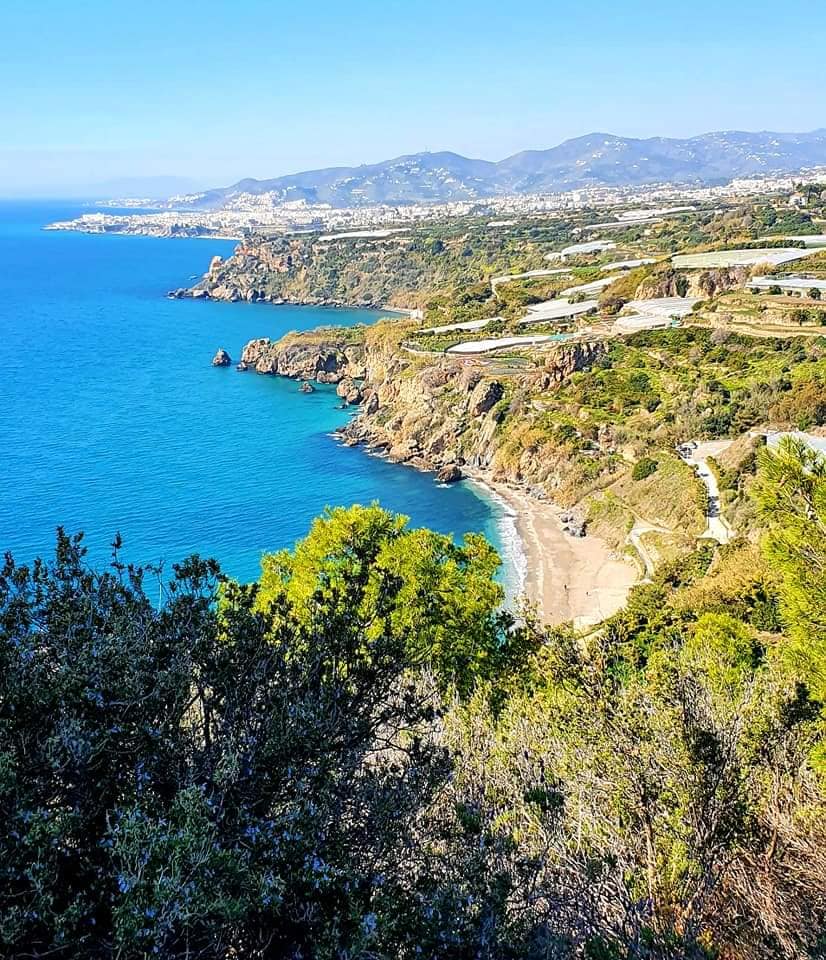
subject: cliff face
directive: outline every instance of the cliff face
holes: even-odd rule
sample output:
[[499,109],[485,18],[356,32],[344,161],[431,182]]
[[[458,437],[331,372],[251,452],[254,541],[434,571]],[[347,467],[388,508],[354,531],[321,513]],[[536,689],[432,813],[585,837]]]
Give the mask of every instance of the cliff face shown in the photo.
[[607,352],[602,341],[561,344],[546,353],[535,366],[498,373],[489,361],[467,358],[413,356],[382,342],[352,346],[331,341],[308,342],[296,334],[287,341],[253,340],[245,347],[242,360],[257,372],[339,384],[338,394],[347,402],[360,404],[357,415],[340,431],[345,444],[363,444],[397,462],[437,472],[443,479],[458,479],[467,468],[488,470],[500,478],[529,483],[539,493],[556,494],[565,481],[567,457],[562,453],[531,444],[514,450],[513,432],[525,430],[542,413],[534,401],[569,378],[575,371],[587,369]]
[[480,360],[443,357],[423,360],[398,353],[366,352],[365,404],[343,431],[347,443],[365,443],[372,449],[382,451],[393,461],[410,463],[418,467],[459,475],[463,467],[487,470],[502,478],[557,489],[561,480],[555,458],[538,449],[523,448],[515,457],[511,448],[514,429],[524,430],[539,413],[532,400],[559,385],[576,371],[587,368],[606,352],[604,343],[596,341],[558,346],[546,354],[542,363],[525,371],[494,374],[496,367]]
[[312,380],[323,383],[338,383],[347,375],[352,378],[364,378],[364,349],[358,345],[345,345],[334,340],[308,341],[294,336],[277,341],[263,338],[250,341],[245,345],[241,358],[241,365],[262,374],[276,374],[293,379]]
[[[443,266],[420,245],[404,238],[362,240],[344,239],[325,241],[309,238],[284,237],[274,238],[252,237],[240,243],[230,258],[215,257],[201,280],[192,287],[171,291],[169,295],[175,298],[193,297],[235,302],[242,301],[359,307],[418,306],[420,295],[439,287]],[[460,258],[446,254],[444,260],[456,259],[459,268],[467,268]]]
[[635,291],[634,299],[653,299],[690,296],[704,298],[710,298],[725,291],[742,287],[750,277],[751,271],[745,267],[715,268],[702,271],[680,271],[672,269],[656,272],[642,282]]

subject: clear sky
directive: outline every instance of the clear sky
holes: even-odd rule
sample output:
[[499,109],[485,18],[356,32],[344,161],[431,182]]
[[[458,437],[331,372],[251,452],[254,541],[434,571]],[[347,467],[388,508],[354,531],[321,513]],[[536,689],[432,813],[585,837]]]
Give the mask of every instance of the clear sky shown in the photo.
[[635,136],[688,136],[717,129],[809,130],[826,126],[826,73],[823,68],[826,15],[825,0],[681,0],[525,0],[518,4],[501,0],[290,0],[140,0],[2,0],[0,20],[0,195],[50,195],[96,189],[132,177],[177,176],[204,185],[224,185],[245,176],[268,177],[315,167],[376,161],[425,149],[445,149],[496,160],[522,149],[550,147],[566,138],[596,131]]

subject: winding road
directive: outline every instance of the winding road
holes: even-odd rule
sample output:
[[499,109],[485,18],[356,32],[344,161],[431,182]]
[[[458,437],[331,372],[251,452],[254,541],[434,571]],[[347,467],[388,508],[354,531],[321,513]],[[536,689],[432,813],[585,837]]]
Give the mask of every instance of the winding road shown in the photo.
[[733,535],[731,528],[721,515],[720,492],[716,477],[708,462],[708,457],[716,457],[730,446],[733,440],[721,440],[692,444],[691,456],[682,456],[685,462],[694,467],[696,474],[706,488],[708,496],[708,502],[706,518],[707,524],[704,536],[723,544],[729,543]]

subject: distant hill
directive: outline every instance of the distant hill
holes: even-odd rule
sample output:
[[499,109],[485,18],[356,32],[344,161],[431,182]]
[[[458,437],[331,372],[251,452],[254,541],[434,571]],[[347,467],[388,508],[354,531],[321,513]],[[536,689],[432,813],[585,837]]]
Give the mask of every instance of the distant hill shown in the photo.
[[449,152],[413,154],[374,164],[316,170],[266,180],[244,179],[229,187],[210,190],[175,203],[175,207],[219,209],[239,195],[273,193],[279,201],[303,200],[341,207],[465,200],[520,193],[553,192],[598,185],[627,186],[661,182],[706,184],[721,183],[737,177],[793,171],[826,164],[826,129],[809,133],[735,132],[710,133],[687,139],[656,138],[636,139],[596,133],[566,141],[552,149],[523,151],[499,162],[471,159]]

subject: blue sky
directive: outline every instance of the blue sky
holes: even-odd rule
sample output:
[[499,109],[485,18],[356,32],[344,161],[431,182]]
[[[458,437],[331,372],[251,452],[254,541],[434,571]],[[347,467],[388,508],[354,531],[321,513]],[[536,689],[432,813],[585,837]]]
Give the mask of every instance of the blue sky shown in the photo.
[[424,149],[453,151],[497,160],[521,149],[549,147],[566,138],[598,130],[632,136],[685,136],[718,129],[807,130],[826,126],[826,83],[822,69],[826,6],[822,0],[787,0],[781,5],[763,0],[698,0],[673,4],[667,0],[505,3],[488,0],[367,0],[298,2],[154,0],[4,0],[0,12],[0,195],[58,194],[89,189],[127,177],[175,175],[213,186],[248,176],[265,177],[320,166],[369,162]]

